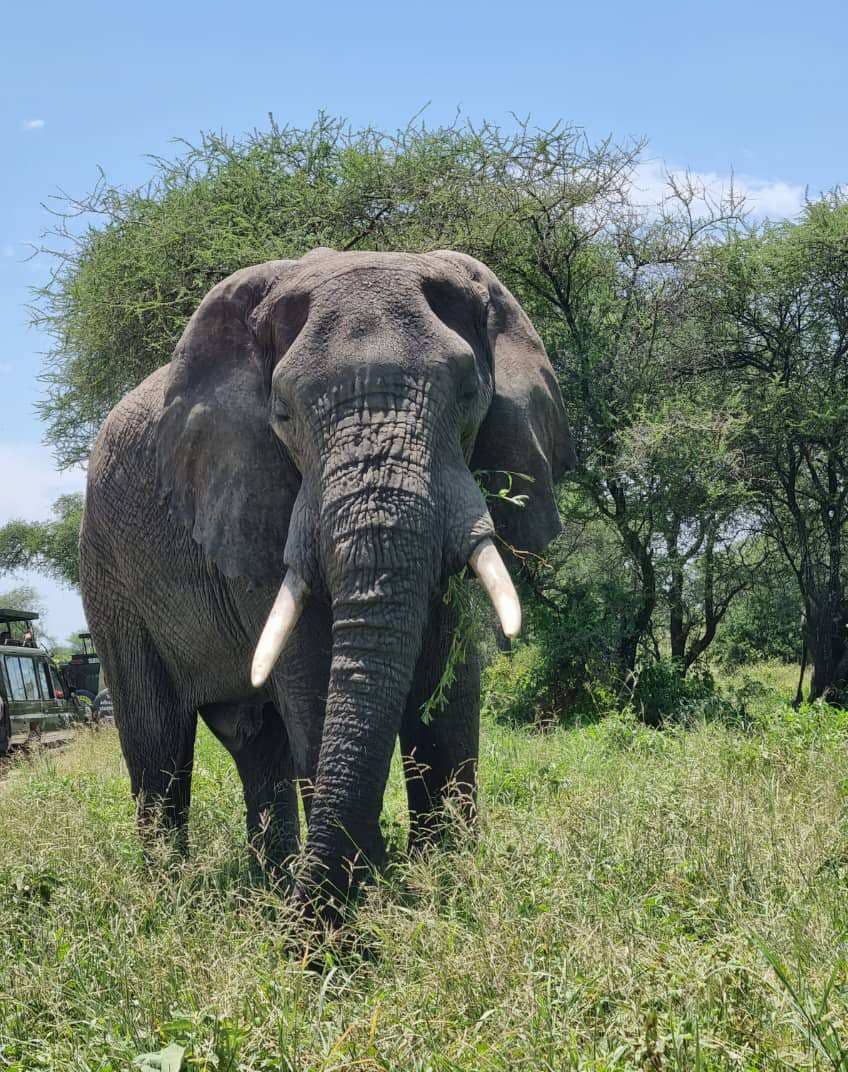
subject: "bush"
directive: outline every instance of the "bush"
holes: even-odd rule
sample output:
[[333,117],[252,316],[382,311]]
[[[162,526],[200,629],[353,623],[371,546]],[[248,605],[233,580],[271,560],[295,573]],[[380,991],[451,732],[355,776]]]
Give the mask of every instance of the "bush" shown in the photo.
[[672,721],[683,721],[697,714],[718,713],[728,713],[723,708],[723,702],[717,694],[714,678],[706,667],[692,667],[686,675],[677,661],[669,658],[662,658],[645,665],[640,669],[632,690],[632,705],[636,713],[646,725],[660,727]]
[[510,723],[546,723],[588,716],[594,718],[616,700],[620,684],[615,651],[617,641],[621,594],[613,582],[593,583],[572,582],[560,586],[556,602],[526,601],[528,641],[519,644],[512,653],[499,653],[483,673],[483,700],[485,708],[497,719]]
[[483,672],[483,703],[486,710],[498,720],[513,723],[535,721],[537,712],[546,694],[548,672],[542,648],[536,643],[522,643],[511,653],[499,653]]

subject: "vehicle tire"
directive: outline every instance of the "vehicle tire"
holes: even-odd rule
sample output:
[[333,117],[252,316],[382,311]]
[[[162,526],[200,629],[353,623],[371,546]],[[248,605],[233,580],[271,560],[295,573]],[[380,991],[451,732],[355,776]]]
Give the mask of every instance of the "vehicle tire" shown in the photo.
[[77,709],[77,720],[90,724],[93,720],[93,705],[95,697],[86,690],[75,690],[72,694],[72,699]]

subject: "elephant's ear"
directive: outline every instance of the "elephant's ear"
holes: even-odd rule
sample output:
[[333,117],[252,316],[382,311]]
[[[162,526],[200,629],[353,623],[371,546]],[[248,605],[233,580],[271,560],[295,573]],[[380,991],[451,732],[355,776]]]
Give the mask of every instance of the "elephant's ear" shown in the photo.
[[[470,256],[452,252],[444,254],[481,288],[486,305],[486,332],[494,384],[494,397],[478,433],[471,463],[492,496],[488,502],[499,536],[516,550],[540,553],[562,529],[553,487],[565,471],[575,466],[576,458],[557,380],[540,338],[518,301],[487,267]],[[510,496],[527,495],[523,508],[497,496],[498,492],[510,487]]]
[[295,262],[275,261],[238,271],[214,287],[197,308],[177,345],[165,389],[163,410],[157,426],[157,463],[159,483],[171,513],[190,529],[192,536],[225,575],[278,585],[284,571],[283,554],[290,517],[299,485],[298,471],[269,426],[270,367],[255,331],[255,311],[277,281],[292,270]]

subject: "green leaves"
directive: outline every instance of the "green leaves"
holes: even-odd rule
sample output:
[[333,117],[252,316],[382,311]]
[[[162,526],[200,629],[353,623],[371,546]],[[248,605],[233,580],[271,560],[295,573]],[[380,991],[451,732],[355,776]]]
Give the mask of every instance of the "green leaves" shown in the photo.
[[[496,499],[504,501],[517,508],[524,508],[529,500],[529,494],[513,494],[512,490],[514,479],[517,477],[531,484],[535,482],[533,477],[526,474],[502,470],[476,470],[473,474],[481,491],[486,499]],[[505,476],[507,481],[505,486],[494,492],[485,487],[481,478],[488,475],[498,475]]]
[[0,528],[0,574],[25,569],[40,570],[69,585],[79,585],[79,563],[78,542],[83,509],[83,497],[80,493],[60,496],[53,505],[53,518],[45,522],[13,520]]

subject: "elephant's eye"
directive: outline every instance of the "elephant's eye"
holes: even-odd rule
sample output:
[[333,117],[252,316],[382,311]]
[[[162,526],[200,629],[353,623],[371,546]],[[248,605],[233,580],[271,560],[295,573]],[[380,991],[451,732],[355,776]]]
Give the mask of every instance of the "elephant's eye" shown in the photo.
[[291,416],[291,411],[287,402],[275,394],[272,404],[272,416],[275,421],[281,422],[285,422],[289,420]]

